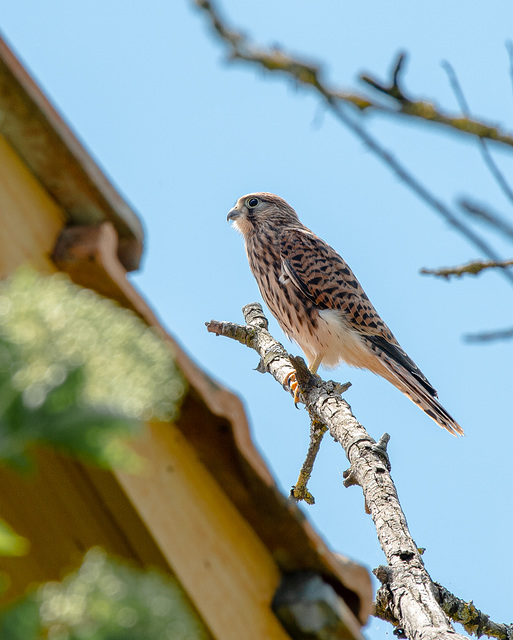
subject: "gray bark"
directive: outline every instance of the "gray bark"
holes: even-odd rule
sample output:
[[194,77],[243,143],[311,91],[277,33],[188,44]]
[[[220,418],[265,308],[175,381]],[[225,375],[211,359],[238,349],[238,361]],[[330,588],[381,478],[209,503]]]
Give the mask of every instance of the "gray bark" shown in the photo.
[[345,476],[345,485],[357,484],[361,486],[365,499],[366,508],[373,518],[379,541],[387,560],[388,566],[379,568],[376,573],[382,584],[379,594],[380,606],[386,612],[386,616],[412,640],[463,640],[464,636],[455,632],[439,603],[437,590],[424,566],[422,558],[409,531],[390,472],[386,446],[389,437],[385,435],[378,444],[355,418],[348,403],[340,396],[338,384],[312,376],[301,359],[293,358],[294,367],[286,350],[267,332],[267,321],[259,304],[253,303],[243,308],[246,326],[225,322],[212,321],[206,325],[210,332],[233,338],[255,350],[261,357],[260,370],[268,371],[283,386],[294,371],[299,383],[301,401],[306,405],[311,417],[326,425],[332,437],[342,446],[351,465]]

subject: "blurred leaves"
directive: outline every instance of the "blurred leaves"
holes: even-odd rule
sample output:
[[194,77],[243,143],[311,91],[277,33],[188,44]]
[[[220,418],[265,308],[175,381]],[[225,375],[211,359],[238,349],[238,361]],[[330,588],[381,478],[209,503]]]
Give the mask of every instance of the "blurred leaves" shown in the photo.
[[174,419],[186,385],[175,366],[170,347],[136,316],[92,292],[74,285],[63,275],[42,276],[25,269],[0,285],[0,460],[22,467],[29,464],[28,451],[32,444],[46,444],[89,459],[101,465],[134,465],[135,456],[123,443],[122,438],[134,433],[142,421],[152,419]]
[[156,571],[142,571],[108,558],[100,548],[93,548],[87,553],[79,570],[65,578],[61,583],[51,582],[44,585],[5,612],[0,621],[0,637],[12,640],[41,640],[46,637],[55,640],[142,640],[206,640],[210,637],[176,580],[170,576],[164,576]]
[[[122,466],[132,468],[138,459],[125,443],[126,437],[135,433],[143,422],[151,419],[170,420],[175,419],[185,388],[185,382],[175,365],[170,346],[133,314],[90,291],[74,285],[63,275],[41,276],[30,270],[24,269],[0,284],[0,461],[23,469],[30,465],[30,449],[37,445],[50,446],[106,466]],[[107,559],[101,550],[88,552],[81,568],[62,582],[45,584],[6,611],[0,620],[0,637],[12,640],[78,640],[199,639],[208,637],[177,584],[154,573],[144,573]],[[0,554],[15,556],[27,553],[29,541],[17,534],[0,518]]]
[[[0,555],[9,556],[19,556],[24,555],[28,552],[30,544],[27,539],[17,534],[4,520],[0,519]],[[1,583],[0,585],[0,592],[1,590]]]
[[[0,417],[0,434],[2,445],[0,452],[0,460],[22,468],[27,467],[30,461],[27,455],[31,446],[37,443],[43,443],[92,460],[101,465],[109,465],[118,464],[131,467],[135,462],[134,457],[118,437],[130,435],[138,428],[140,422],[108,409],[98,408],[81,402],[84,391],[85,378],[83,366],[65,373],[63,381],[53,388],[43,390],[34,384],[22,390],[17,389],[9,375],[9,369],[0,371],[0,394],[3,400],[2,413]],[[6,346],[0,342],[0,348]]]

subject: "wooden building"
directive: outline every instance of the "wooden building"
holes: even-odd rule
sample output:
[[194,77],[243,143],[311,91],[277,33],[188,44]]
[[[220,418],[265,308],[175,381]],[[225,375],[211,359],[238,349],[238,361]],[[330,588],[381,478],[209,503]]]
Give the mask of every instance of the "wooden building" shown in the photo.
[[[150,461],[150,473],[133,475],[96,469],[49,451],[39,454],[37,475],[26,477],[0,467],[0,516],[31,542],[30,552],[22,558],[0,558],[0,568],[12,577],[9,599],[22,594],[29,584],[58,578],[78,564],[85,550],[95,545],[145,566],[156,566],[176,576],[212,636],[220,640],[282,639],[302,636],[291,627],[286,632],[281,613],[271,606],[277,589],[295,576],[315,577],[333,596],[340,626],[336,638],[358,638],[372,608],[372,593],[367,570],[332,553],[298,509],[279,492],[266,465],[252,443],[244,410],[238,398],[214,381],[182,351],[171,335],[179,367],[190,385],[177,423],[151,423],[136,446],[138,453]],[[118,194],[4,42],[0,41],[0,272],[3,278],[26,262],[43,272],[65,271],[76,282],[135,310],[150,326],[159,323],[143,298],[126,279],[126,272],[137,269],[143,248],[143,231],[137,216]],[[293,601],[302,597],[292,582]]]

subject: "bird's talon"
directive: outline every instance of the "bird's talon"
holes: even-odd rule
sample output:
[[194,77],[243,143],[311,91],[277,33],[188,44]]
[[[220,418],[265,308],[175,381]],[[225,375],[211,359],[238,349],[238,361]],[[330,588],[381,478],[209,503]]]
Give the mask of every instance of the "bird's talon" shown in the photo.
[[300,401],[299,392],[299,385],[297,381],[295,371],[291,371],[293,372],[288,373],[286,377],[284,382],[284,386],[288,386],[294,394],[294,403],[297,409]]

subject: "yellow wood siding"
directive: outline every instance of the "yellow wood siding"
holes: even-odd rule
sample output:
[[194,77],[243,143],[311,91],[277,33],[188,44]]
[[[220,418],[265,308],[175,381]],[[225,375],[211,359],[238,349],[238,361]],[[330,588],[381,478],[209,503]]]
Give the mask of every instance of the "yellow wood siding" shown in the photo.
[[136,446],[137,452],[144,457],[152,475],[116,473],[127,494],[137,505],[137,509],[154,535],[162,552],[214,636],[228,640],[285,640],[289,638],[270,608],[271,601],[280,579],[280,573],[268,550],[201,462],[196,452],[173,424],[152,424],[150,430]]
[[49,258],[56,240],[65,223],[65,213],[51,198],[22,162],[18,156],[5,139],[0,135],[0,235],[1,239],[0,256],[0,277],[5,277],[22,264],[28,262],[41,271],[55,271],[55,267]]

